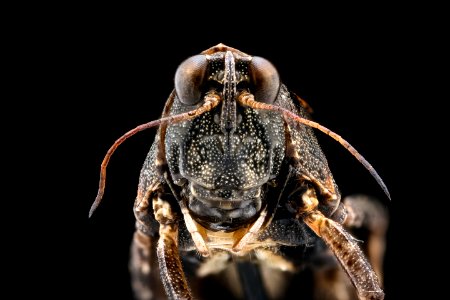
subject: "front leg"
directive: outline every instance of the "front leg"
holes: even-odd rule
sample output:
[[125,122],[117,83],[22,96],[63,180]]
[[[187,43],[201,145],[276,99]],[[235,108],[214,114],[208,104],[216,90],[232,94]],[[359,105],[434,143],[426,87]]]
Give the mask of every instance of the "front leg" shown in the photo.
[[192,299],[184,274],[181,263],[178,247],[178,223],[180,220],[180,214],[173,211],[170,203],[172,199],[164,191],[164,186],[160,184],[156,184],[149,188],[147,192],[139,191],[134,210],[136,218],[136,231],[133,240],[131,251],[130,269],[133,289],[136,299],[142,300],[159,299]]
[[178,246],[178,222],[180,219],[177,214],[173,211],[169,202],[158,197],[153,202],[153,207],[155,215],[155,219],[160,223],[159,232],[159,238],[157,248],[157,254],[160,271],[160,275],[167,295],[169,299],[193,299],[182,266]]
[[302,218],[305,223],[320,237],[321,237],[338,260],[349,277],[356,289],[359,299],[364,300],[380,300],[384,299],[384,293],[381,288],[376,274],[367,260],[364,254],[359,247],[355,239],[338,223],[324,216],[317,208],[319,203],[315,194],[314,190],[310,189],[302,197],[302,205],[297,216]]
[[364,250],[367,255],[370,262],[382,283],[383,279],[383,264],[386,246],[386,237],[389,221],[388,211],[377,199],[364,195],[352,195],[344,198],[343,202],[345,205],[348,215],[343,225],[347,228],[363,228],[367,235],[366,240],[363,246]]
[[183,270],[178,249],[178,226],[173,224],[171,225],[161,225],[160,230],[160,238],[158,242],[157,252],[161,278],[165,289],[169,299],[192,299],[191,293]]
[[358,295],[361,300],[369,299],[378,300],[384,299],[384,293],[381,288],[378,278],[353,237],[339,224],[330,219],[326,218],[320,211],[313,211],[304,218],[305,223],[319,236],[323,239],[339,261],[350,278],[357,291]]
[[154,196],[156,198],[158,193],[162,188],[160,184],[155,184],[148,187],[148,192],[140,188],[134,207],[134,212],[136,219],[136,230],[134,234],[131,246],[129,266],[131,278],[131,283],[135,299],[140,300],[146,300],[167,299],[164,288],[160,278],[160,273],[157,256],[157,245],[159,237],[159,223],[155,220],[152,206],[151,204]]

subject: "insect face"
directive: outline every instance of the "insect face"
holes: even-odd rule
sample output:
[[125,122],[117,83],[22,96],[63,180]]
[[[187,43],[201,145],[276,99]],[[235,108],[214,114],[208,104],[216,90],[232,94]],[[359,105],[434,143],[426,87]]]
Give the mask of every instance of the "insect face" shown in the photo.
[[191,121],[170,125],[167,129],[165,142],[166,156],[170,171],[175,183],[182,186],[184,194],[188,200],[188,207],[193,216],[206,227],[211,229],[232,230],[254,219],[264,205],[264,186],[273,178],[277,177],[285,151],[285,141],[283,119],[281,115],[271,111],[258,111],[252,108],[240,106],[237,102],[237,97],[245,91],[266,102],[273,103],[276,99],[280,85],[276,69],[263,58],[244,56],[228,51],[209,55],[195,55],[181,64],[175,75],[176,97],[170,114],[178,114],[192,109],[192,105],[199,104],[206,93],[215,92],[222,99],[221,104]]

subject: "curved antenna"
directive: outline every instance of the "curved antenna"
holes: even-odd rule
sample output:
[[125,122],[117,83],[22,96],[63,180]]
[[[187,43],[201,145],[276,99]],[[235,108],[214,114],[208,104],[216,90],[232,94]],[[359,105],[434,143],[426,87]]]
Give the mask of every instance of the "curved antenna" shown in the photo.
[[158,126],[164,123],[168,123],[172,124],[180,122],[191,119],[204,113],[205,112],[209,111],[219,104],[220,98],[217,94],[207,94],[204,101],[203,105],[191,111],[172,116],[166,117],[143,124],[142,124],[131,130],[127,132],[114,142],[107,152],[102,162],[100,170],[100,176],[98,192],[93,204],[92,205],[89,212],[89,218],[90,218],[100,203],[104,194],[106,179],[106,168],[108,164],[111,157],[117,148],[127,139],[135,134],[139,132],[153,127]]
[[316,122],[303,118],[288,110],[278,106],[267,104],[262,102],[258,102],[254,100],[254,96],[249,93],[245,92],[239,95],[238,100],[242,105],[250,107],[256,109],[262,109],[266,110],[277,111],[283,114],[283,115],[303,124],[319,130],[336,140],[354,156],[369,172],[375,179],[389,199],[391,200],[390,194],[385,184],[374,168],[372,166],[354,147],[339,135],[327,128]]

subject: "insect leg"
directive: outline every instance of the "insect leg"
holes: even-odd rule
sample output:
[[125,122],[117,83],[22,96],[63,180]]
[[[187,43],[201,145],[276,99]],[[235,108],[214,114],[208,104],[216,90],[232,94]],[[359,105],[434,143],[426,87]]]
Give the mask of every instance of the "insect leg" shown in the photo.
[[178,246],[178,221],[179,219],[172,210],[170,204],[166,201],[157,196],[153,203],[153,208],[156,220],[160,223],[159,230],[159,238],[157,246],[157,254],[160,270],[160,275],[167,295],[169,299],[193,299],[182,267]]
[[305,222],[317,235],[321,237],[332,251],[350,278],[357,291],[358,295],[361,300],[371,299],[376,300],[380,300],[384,299],[384,293],[381,288],[377,277],[371,266],[367,260],[364,254],[359,247],[356,240],[339,224],[330,219],[326,218],[319,210],[313,210],[304,217]]
[[154,218],[153,213],[153,209],[149,201],[150,195],[153,195],[159,187],[159,185],[148,187],[149,191],[145,193],[143,188],[139,189],[138,196],[135,202],[134,211],[136,219],[136,230],[134,234],[130,252],[129,268],[131,277],[131,282],[135,298],[140,300],[161,299],[166,299],[164,288],[161,281],[158,263],[156,253],[156,247],[158,239],[158,235],[159,225]]
[[169,202],[168,195],[161,184],[156,183],[144,188],[140,186],[135,204],[134,211],[136,219],[136,229],[131,249],[131,253],[130,268],[134,293],[136,298],[140,300],[157,299],[167,299],[167,295],[172,299],[190,299],[191,297],[181,264],[178,248],[178,225],[179,216],[173,211]]
[[376,274],[369,263],[364,254],[357,244],[357,240],[350,235],[340,224],[326,217],[317,209],[319,201],[316,196],[314,189],[309,189],[302,195],[301,204],[297,217],[302,218],[305,223],[322,239],[338,260],[350,278],[357,291],[359,299],[364,300],[380,300],[384,299],[384,293],[380,286],[380,284]]
[[369,260],[381,282],[382,280],[382,269],[386,244],[386,234],[388,226],[388,212],[377,200],[364,195],[353,195],[351,196],[347,196],[343,201],[347,211],[347,217],[343,225],[349,228],[361,228],[367,230],[368,234],[366,239],[367,241],[363,245]]
[[169,225],[161,225],[160,230],[160,238],[158,242],[157,251],[158,259],[161,271],[161,279],[163,283],[169,299],[192,299],[191,293],[189,289],[187,281],[184,274],[178,250],[178,226],[174,224]]

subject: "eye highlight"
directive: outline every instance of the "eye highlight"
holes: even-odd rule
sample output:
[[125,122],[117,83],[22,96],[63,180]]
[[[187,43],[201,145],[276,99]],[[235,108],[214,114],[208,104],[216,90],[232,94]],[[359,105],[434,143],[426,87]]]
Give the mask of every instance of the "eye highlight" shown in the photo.
[[204,80],[206,72],[208,66],[208,62],[205,55],[197,55],[189,58],[182,62],[179,66],[175,74],[175,87],[176,93],[178,97],[181,102],[187,105],[193,105],[198,103],[201,99],[201,90]]
[[265,103],[271,104],[275,101],[279,91],[280,87],[280,79],[277,71],[275,67],[267,60],[261,57],[254,56],[250,64],[250,72],[251,80],[255,90],[253,92],[255,100]]

